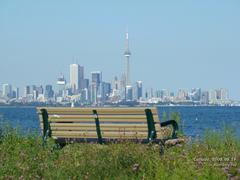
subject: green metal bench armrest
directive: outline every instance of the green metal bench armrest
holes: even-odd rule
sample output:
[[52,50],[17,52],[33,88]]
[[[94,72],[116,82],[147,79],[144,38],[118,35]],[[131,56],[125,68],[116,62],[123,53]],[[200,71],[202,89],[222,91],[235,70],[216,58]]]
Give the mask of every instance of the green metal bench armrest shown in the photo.
[[52,133],[49,121],[48,113],[46,109],[41,109],[40,111],[42,116],[43,122],[43,144],[46,144],[47,138],[50,137],[51,137]]
[[174,120],[167,120],[169,121],[162,122],[160,123],[161,127],[168,126],[168,125],[172,125],[173,129],[172,136],[172,138],[177,138],[178,125],[176,121]]

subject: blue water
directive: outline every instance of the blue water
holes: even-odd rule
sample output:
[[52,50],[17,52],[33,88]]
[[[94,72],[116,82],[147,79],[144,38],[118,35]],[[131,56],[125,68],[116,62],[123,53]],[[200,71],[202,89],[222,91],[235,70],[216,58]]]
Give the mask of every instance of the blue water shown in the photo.
[[240,107],[217,107],[213,106],[211,107],[191,106],[187,106],[184,107],[180,106],[176,106],[172,107],[159,107],[159,109],[158,109],[160,117],[162,117],[163,112],[167,112],[169,114],[172,112],[180,112],[183,127],[183,131],[186,135],[194,137],[198,137],[198,136],[202,137],[206,131],[207,130],[217,131],[221,131],[226,127],[230,127],[234,129],[237,136],[240,137]]
[[[228,125],[235,129],[237,137],[240,137],[240,107],[196,107],[188,106],[190,107],[176,106],[169,107],[158,107],[160,118],[162,118],[163,111],[169,114],[172,112],[179,112],[182,120],[183,130],[186,135],[194,137],[203,136],[204,132],[208,129],[215,131],[221,131],[224,127],[224,126]],[[36,133],[40,134],[40,130],[38,116],[34,107],[0,107],[0,125],[7,124],[14,127],[18,127],[23,133]]]

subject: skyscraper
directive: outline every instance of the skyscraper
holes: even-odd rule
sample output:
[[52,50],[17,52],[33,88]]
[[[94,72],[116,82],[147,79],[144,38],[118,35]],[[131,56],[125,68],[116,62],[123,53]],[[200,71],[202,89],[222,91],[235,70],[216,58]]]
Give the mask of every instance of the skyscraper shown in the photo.
[[137,81],[136,84],[136,99],[139,100],[142,96],[143,98],[142,93],[142,81]]
[[54,92],[52,86],[53,85],[46,85],[45,90],[45,97],[46,99],[53,98],[54,94]]
[[92,73],[91,71],[92,79],[92,83],[96,84],[98,87],[102,81],[102,72],[100,71],[93,71]]
[[217,91],[212,89],[210,90],[209,91],[209,102],[211,103],[216,101],[217,99]]
[[98,104],[98,96],[102,95],[99,93],[101,93],[100,90],[100,84],[102,81],[102,72],[100,71],[94,71],[92,72],[91,73],[92,78],[91,87],[91,99],[92,103],[96,104],[97,102]]
[[84,87],[80,87],[83,86],[84,72],[84,67],[81,66],[77,64],[70,64],[70,82],[71,88],[74,94],[75,93],[76,93]]
[[133,99],[133,90],[131,85],[127,85],[126,88],[126,101],[132,101]]
[[24,89],[24,97],[27,97],[30,93],[30,86],[25,86]]
[[126,34],[126,48],[124,54],[124,55],[126,58],[126,67],[125,71],[126,81],[126,85],[131,85],[130,76],[130,64],[129,60],[131,53],[129,49],[129,36],[127,31]]
[[3,84],[3,97],[10,98],[12,97],[12,86],[9,84]]
[[63,75],[61,75],[57,80],[57,85],[58,91],[57,92],[57,96],[64,97],[66,94],[66,81]]

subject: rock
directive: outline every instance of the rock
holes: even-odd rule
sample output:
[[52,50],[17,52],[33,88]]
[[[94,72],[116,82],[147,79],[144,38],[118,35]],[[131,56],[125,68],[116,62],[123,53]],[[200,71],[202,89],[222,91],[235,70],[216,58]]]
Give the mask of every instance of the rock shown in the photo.
[[132,170],[135,172],[139,170],[139,164],[135,163],[137,164],[135,164],[132,166]]
[[185,143],[185,139],[183,138],[177,138],[179,139],[175,139],[167,140],[165,143],[166,146],[176,146],[174,145]]

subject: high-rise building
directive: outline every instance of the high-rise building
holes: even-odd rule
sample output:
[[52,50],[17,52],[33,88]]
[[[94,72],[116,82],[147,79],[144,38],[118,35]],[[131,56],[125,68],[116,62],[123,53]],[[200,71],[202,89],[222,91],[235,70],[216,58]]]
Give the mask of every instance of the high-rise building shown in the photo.
[[133,89],[131,85],[127,85],[126,88],[126,101],[132,101],[133,99]]
[[136,99],[139,100],[141,100],[139,99],[143,97],[142,92],[143,92],[142,85],[142,81],[137,81],[136,83],[136,87],[135,91]]
[[97,104],[97,99],[98,89],[96,84],[92,83],[91,86],[91,101],[93,104]]
[[111,83],[106,82],[102,82],[100,85],[101,94],[100,92],[101,95],[101,99],[103,102],[107,100],[108,100],[109,97],[111,92]]
[[210,90],[209,91],[209,102],[215,102],[217,99],[217,91],[212,89]]
[[37,90],[34,90],[33,93],[33,100],[36,101],[37,101],[38,97],[38,93],[39,94]]
[[178,100],[183,101],[188,99],[188,91],[184,89],[179,89],[177,93],[177,98]]
[[157,98],[161,98],[163,100],[164,99],[168,99],[170,97],[170,93],[169,90],[165,89],[161,89],[161,90],[156,91],[156,96]]
[[25,86],[24,89],[24,97],[27,97],[30,93],[30,86]]
[[191,97],[192,101],[200,101],[201,97],[201,88],[193,88],[191,92]]
[[34,94],[33,93],[36,89],[36,85],[32,85],[31,87],[30,85],[30,94]]
[[12,93],[12,97],[18,99],[19,99],[19,88],[18,87],[14,87]]
[[118,78],[119,77],[115,76],[113,81],[112,84],[112,88],[115,90],[119,90],[119,83]]
[[37,87],[36,88],[36,92],[37,90],[38,94],[43,94],[44,92],[43,86],[41,85]]
[[45,90],[45,94],[44,95],[46,99],[53,98],[54,94],[54,92],[52,86],[53,85],[46,85]]
[[201,103],[204,104],[208,104],[209,102],[209,92],[207,91],[203,91],[201,94]]
[[77,64],[70,64],[70,83],[73,93],[78,93],[79,91],[79,90],[83,89],[83,85],[84,73],[84,67],[81,66]]
[[101,98],[100,83],[101,85],[102,79],[102,72],[100,71],[94,71],[92,72],[91,73],[92,80],[91,85],[91,101],[95,104],[97,104],[98,103],[98,99]]
[[66,95],[66,81],[63,75],[61,75],[57,80],[57,86],[58,90],[57,91],[57,96],[60,97],[65,97]]
[[130,76],[130,64],[129,60],[131,53],[129,49],[129,36],[127,31],[126,34],[126,48],[124,54],[124,55],[126,59],[126,67],[125,71],[126,81],[126,85],[131,85]]
[[92,72],[91,73],[92,79],[92,83],[96,84],[98,87],[102,81],[102,72],[100,71],[94,71]]
[[2,90],[3,96],[3,97],[10,98],[12,98],[12,86],[9,84],[3,84],[2,88],[3,86],[3,92]]
[[220,91],[220,99],[224,101],[225,100],[229,100],[229,94],[227,89],[225,89],[221,88]]
[[126,98],[126,78],[125,74],[122,74],[121,79],[119,83],[119,92],[121,100],[125,100]]
[[83,89],[88,89],[89,87],[89,79],[84,79],[83,82]]
[[89,90],[86,88],[84,88],[81,92],[81,102],[85,103],[89,103],[89,97],[90,99],[89,94]]

